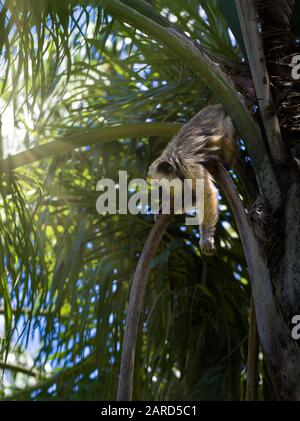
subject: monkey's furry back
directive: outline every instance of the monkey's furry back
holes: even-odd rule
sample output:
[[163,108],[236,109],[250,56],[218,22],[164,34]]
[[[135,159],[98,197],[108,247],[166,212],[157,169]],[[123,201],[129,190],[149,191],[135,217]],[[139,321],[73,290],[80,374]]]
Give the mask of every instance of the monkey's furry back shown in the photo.
[[163,154],[168,157],[173,156],[174,159],[186,160],[203,165],[207,164],[222,153],[225,164],[229,164],[236,152],[235,142],[236,138],[236,132],[230,117],[228,117],[222,105],[218,104],[212,106],[208,106],[204,108],[192,118],[189,122],[185,124],[173,139],[167,146]]

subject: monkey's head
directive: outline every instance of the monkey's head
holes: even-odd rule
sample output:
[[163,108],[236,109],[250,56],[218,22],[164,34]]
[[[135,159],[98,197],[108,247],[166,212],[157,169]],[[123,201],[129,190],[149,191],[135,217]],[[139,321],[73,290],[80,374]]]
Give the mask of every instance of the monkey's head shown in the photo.
[[170,193],[170,197],[173,197],[177,193],[181,195],[183,182],[184,177],[180,175],[179,166],[179,162],[176,161],[176,157],[171,154],[163,154],[151,164],[148,171],[147,180],[149,183],[153,182],[158,182],[163,189],[167,189]]
[[[150,165],[147,176],[147,180],[151,187],[157,188],[159,186],[162,190],[167,192],[167,196],[163,195],[160,199],[160,206],[161,210],[164,206],[170,205],[174,212],[174,205],[173,200],[175,197],[182,198],[183,179],[182,175],[181,178],[179,174],[178,161],[176,164],[176,159],[172,154],[168,154],[164,153]],[[171,202],[167,202],[170,200],[171,198]]]
[[181,178],[178,173],[178,170],[175,162],[173,158],[163,154],[150,165],[147,176],[147,180],[149,180],[149,181],[153,179],[157,180],[166,179],[170,181],[176,178]]

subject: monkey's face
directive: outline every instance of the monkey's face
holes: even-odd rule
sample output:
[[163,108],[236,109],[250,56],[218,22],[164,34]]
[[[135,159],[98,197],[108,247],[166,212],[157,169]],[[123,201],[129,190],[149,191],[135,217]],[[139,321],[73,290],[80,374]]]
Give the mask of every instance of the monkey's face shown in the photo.
[[179,177],[175,162],[170,158],[163,155],[153,162],[149,168],[147,180],[150,184],[158,182],[160,187],[164,190],[168,192],[172,198],[176,196],[182,198],[183,179]]
[[149,168],[147,176],[147,180],[149,181],[152,179],[159,180],[163,179],[172,180],[175,178],[177,178],[176,169],[173,163],[165,157],[161,156],[163,157],[160,157],[151,164]]

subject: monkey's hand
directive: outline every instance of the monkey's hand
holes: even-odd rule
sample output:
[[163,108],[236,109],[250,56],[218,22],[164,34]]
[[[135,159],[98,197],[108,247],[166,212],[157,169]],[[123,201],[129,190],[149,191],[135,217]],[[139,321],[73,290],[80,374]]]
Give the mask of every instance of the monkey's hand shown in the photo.
[[202,238],[201,236],[199,243],[201,251],[204,255],[211,256],[216,254],[216,250],[214,241],[214,237],[209,237],[203,236]]

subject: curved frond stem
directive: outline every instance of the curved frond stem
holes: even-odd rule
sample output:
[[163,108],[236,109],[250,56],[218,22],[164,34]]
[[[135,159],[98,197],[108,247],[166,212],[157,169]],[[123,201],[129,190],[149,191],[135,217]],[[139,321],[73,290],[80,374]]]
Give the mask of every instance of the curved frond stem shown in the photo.
[[117,400],[124,401],[132,401],[133,389],[134,366],[136,345],[141,316],[144,296],[148,277],[150,270],[150,265],[161,240],[168,225],[171,220],[172,216],[165,214],[161,214],[158,218],[149,235],[145,243],[144,248],[137,265],[131,286],[124,335],[119,379],[117,396]]
[[[215,176],[219,185],[231,208],[239,233],[248,267],[249,276],[252,288],[259,337],[268,369],[272,376],[278,399],[284,399],[299,400],[300,394],[300,388],[299,383],[300,371],[295,374],[295,366],[293,362],[295,358],[300,358],[300,353],[299,348],[291,336],[290,332],[281,312],[278,308],[274,294],[269,271],[260,253],[258,243],[249,224],[245,210],[236,188],[231,178],[221,163],[217,164]],[[295,381],[289,390],[282,390],[281,386],[284,382],[287,376]],[[285,338],[285,348],[283,354],[282,347],[282,338]],[[280,368],[277,364],[279,357],[281,361]]]
[[253,300],[253,296],[251,296],[250,312],[249,323],[248,351],[247,362],[247,377],[246,390],[245,401],[253,401],[257,400],[258,374],[258,365],[259,345],[259,341],[257,327],[254,304]]
[[70,152],[77,148],[103,143],[124,138],[157,136],[164,137],[173,137],[182,125],[174,123],[159,123],[143,123],[127,124],[95,129],[87,132],[82,132],[59,139],[16,154],[0,161],[0,169],[5,170],[12,170],[35,162],[41,160],[58,155]]

